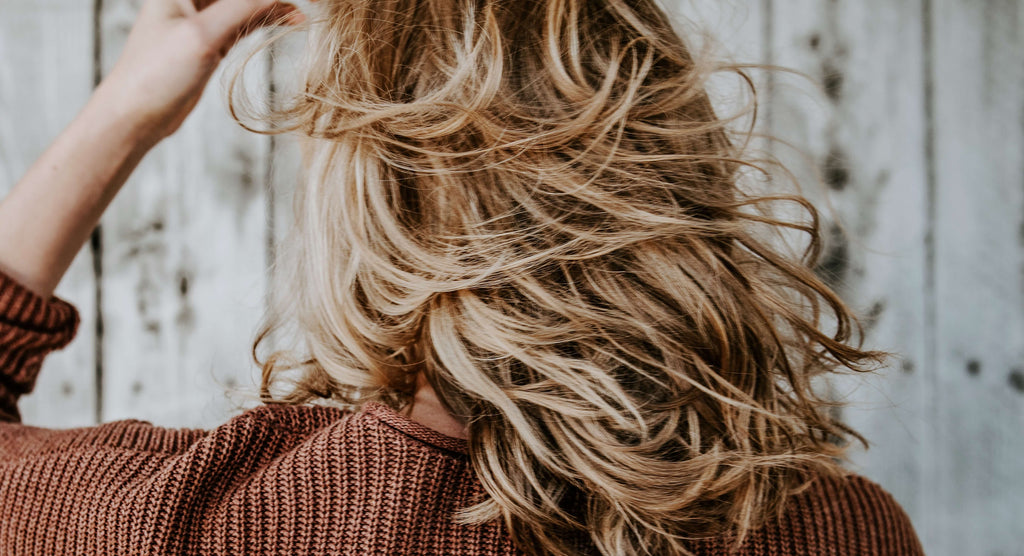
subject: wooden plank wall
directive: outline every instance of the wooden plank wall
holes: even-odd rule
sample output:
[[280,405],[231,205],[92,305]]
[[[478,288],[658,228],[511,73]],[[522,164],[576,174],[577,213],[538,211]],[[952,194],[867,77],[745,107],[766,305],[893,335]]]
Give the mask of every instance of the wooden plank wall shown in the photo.
[[[264,303],[267,232],[265,212],[269,138],[245,131],[230,119],[221,90],[222,76],[231,64],[225,64],[213,79],[204,99],[179,131],[149,154],[102,220],[101,282],[103,326],[102,418],[106,420],[142,416],[155,422],[191,426],[210,425],[226,419],[230,412],[223,388],[249,382],[253,376],[248,347]],[[104,0],[99,20],[100,70],[106,73],[117,59],[141,1],[137,0]],[[264,66],[254,62],[254,72]]]
[[[738,61],[781,64],[806,73],[812,82],[783,74],[754,73],[764,101],[759,129],[780,139],[763,144],[790,166],[824,216],[830,241],[820,272],[866,320],[868,345],[902,354],[876,375],[841,377],[829,385],[834,396],[849,401],[841,416],[872,441],[870,450],[855,450],[853,468],[884,485],[909,512],[930,555],[1023,554],[1024,477],[1019,463],[1024,448],[1024,177],[1024,0],[664,0],[683,28],[710,27]],[[84,319],[77,341],[48,360],[36,390],[22,405],[28,423],[72,427],[133,416],[167,426],[215,426],[238,409],[223,389],[258,381],[248,353],[269,284],[275,246],[290,222],[290,194],[297,169],[295,147],[289,140],[247,134],[229,119],[218,77],[201,105],[179,133],[150,155],[106,215],[91,245],[85,247],[56,293],[76,303]],[[95,82],[114,62],[139,4],[138,0],[4,0],[0,5],[0,194],[10,186],[81,106]],[[291,63],[254,62],[252,83],[273,75],[285,89]],[[724,110],[740,90],[726,79],[714,90]]]
[[808,73],[820,89],[812,89],[807,82],[788,74],[777,77],[770,106],[772,133],[795,148],[779,144],[776,152],[807,188],[806,193],[822,211],[828,233],[826,254],[817,270],[862,317],[866,328],[866,345],[899,353],[901,357],[877,375],[843,377],[833,381],[833,395],[850,403],[842,412],[843,418],[872,442],[870,450],[854,450],[855,469],[883,483],[913,517],[923,537],[931,527],[922,505],[922,468],[928,437],[922,421],[929,364],[927,353],[925,305],[927,204],[922,7],[919,2],[791,0],[771,2],[775,22],[771,62]]
[[[4,195],[78,111],[90,94],[94,81],[93,5],[81,0],[4,0],[0,5],[0,195]],[[75,303],[80,313],[81,324],[76,341],[47,360],[34,391],[20,406],[26,421],[43,426],[83,426],[95,423],[98,418],[96,379],[98,370],[97,331],[97,282],[92,249],[87,244],[76,257],[55,293]]]
[[951,554],[979,553],[978,547],[986,548],[985,554],[1021,554],[1024,537],[1024,447],[1021,440],[1024,427],[1024,113],[1024,3],[1012,0],[961,1],[931,0],[928,34],[931,73],[928,101],[930,120],[928,153],[932,163],[929,184],[932,189],[929,254],[932,267],[929,284],[934,356],[927,420],[935,425],[925,449],[935,457],[926,458],[924,504],[931,514],[930,539]]

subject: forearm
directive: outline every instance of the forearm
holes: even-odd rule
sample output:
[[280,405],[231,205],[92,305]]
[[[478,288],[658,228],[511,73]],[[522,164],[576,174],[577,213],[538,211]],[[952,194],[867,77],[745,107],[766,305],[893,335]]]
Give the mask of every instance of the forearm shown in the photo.
[[155,142],[149,138],[149,131],[141,127],[138,119],[124,109],[128,105],[117,98],[118,90],[108,90],[102,84],[86,106],[0,203],[0,269],[43,297],[50,297],[73,260],[98,223],[102,214],[142,158]]

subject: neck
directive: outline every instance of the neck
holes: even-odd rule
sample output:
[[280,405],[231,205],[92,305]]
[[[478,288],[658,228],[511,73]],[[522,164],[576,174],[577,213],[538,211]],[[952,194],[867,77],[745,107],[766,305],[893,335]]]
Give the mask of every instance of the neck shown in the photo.
[[426,379],[424,374],[420,373],[417,377],[417,384],[413,402],[400,412],[413,420],[445,435],[462,439],[468,439],[468,434],[464,424],[444,409],[431,385]]

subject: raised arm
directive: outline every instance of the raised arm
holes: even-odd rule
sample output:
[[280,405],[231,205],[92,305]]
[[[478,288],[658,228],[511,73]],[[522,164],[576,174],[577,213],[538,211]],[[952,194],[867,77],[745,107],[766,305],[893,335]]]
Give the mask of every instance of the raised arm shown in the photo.
[[298,23],[302,17],[294,6],[270,0],[146,0],[121,57],[78,116],[0,203],[0,270],[36,294],[48,299],[117,192],[149,149],[178,128],[197,103],[208,80],[227,51],[242,36],[255,28],[277,22]]
[[269,0],[153,0],[146,1],[120,59],[77,117],[0,203],[0,422],[20,422],[17,399],[32,389],[45,356],[73,340],[79,321],[75,306],[51,294],[119,189],[148,150],[176,130],[195,106],[216,66],[237,39],[255,28],[276,22],[298,22],[302,17],[293,6]]

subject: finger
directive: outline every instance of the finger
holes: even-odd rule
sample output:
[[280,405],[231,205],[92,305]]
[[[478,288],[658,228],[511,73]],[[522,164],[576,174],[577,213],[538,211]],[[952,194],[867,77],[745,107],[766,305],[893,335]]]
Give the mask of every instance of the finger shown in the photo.
[[200,12],[198,16],[215,41],[221,44],[230,44],[242,36],[255,29],[285,18],[297,10],[294,6],[273,0],[219,0]]

